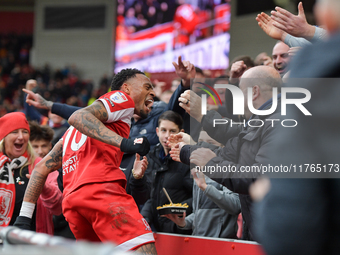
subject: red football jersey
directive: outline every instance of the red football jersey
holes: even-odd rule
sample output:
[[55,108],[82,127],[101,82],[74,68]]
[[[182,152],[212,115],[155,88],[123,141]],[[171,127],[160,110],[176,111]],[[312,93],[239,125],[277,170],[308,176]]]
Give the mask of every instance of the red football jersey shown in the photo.
[[[126,178],[124,173],[119,168],[124,153],[118,148],[107,144],[87,136],[81,133],[72,126],[65,132],[63,139],[63,174],[64,196],[70,193],[82,185],[90,183],[94,183],[107,182]],[[128,95],[121,91],[112,91],[101,96],[98,100],[104,104],[108,114],[108,120],[104,125],[122,137],[129,138],[131,119],[134,113],[134,101]]]

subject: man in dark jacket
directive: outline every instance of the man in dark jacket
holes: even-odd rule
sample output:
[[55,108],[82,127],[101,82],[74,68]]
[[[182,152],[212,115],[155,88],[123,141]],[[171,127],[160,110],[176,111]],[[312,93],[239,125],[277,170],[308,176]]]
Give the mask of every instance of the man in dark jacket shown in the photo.
[[[272,108],[273,98],[273,88],[280,88],[281,84],[281,78],[278,72],[274,68],[265,66],[260,66],[249,69],[242,76],[239,87],[242,91],[245,98],[245,112],[244,116],[247,121],[240,125],[242,128],[237,137],[229,139],[225,147],[213,150],[206,148],[199,148],[196,146],[185,145],[181,150],[181,161],[188,163],[190,155],[190,163],[194,164],[212,179],[224,185],[232,191],[239,194],[244,225],[243,239],[250,240],[255,240],[251,228],[253,216],[252,202],[248,190],[251,183],[261,174],[257,172],[242,172],[247,167],[258,167],[268,162],[268,153],[272,145],[272,139],[275,134],[277,122],[275,124],[271,121],[266,121],[266,119],[278,119],[279,113],[274,113],[264,116],[255,115],[249,110],[248,99],[248,93],[252,93],[250,97],[252,101],[253,108],[259,110],[267,110]],[[226,169],[232,169],[232,171],[208,171],[208,166],[217,169],[217,166]]]
[[[174,222],[164,217],[159,216],[156,208],[170,203],[163,190],[163,186],[168,193],[173,203],[186,203],[190,206],[187,214],[190,214],[192,210],[192,198],[193,180],[190,176],[190,171],[189,166],[179,162],[173,161],[170,157],[169,152],[170,148],[166,144],[168,138],[170,134],[176,134],[181,131],[183,121],[180,115],[172,111],[166,111],[159,117],[158,126],[156,130],[160,143],[155,146],[147,155],[148,163],[148,167],[145,173],[150,176],[147,178],[153,182],[149,184],[152,189],[150,199],[145,204],[141,212],[143,216],[154,228],[157,232],[180,233],[190,234],[191,231],[178,229]],[[133,177],[138,179],[138,175]]]

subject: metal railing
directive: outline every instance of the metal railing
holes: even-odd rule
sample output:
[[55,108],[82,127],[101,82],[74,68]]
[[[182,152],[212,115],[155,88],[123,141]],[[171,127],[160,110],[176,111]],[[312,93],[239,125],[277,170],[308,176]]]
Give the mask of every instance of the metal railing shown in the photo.
[[76,241],[68,239],[62,237],[58,237],[26,230],[22,230],[15,227],[6,227],[4,228],[0,228],[0,238],[2,242],[0,254],[9,255],[58,255],[123,255],[131,254],[132,253],[123,252],[112,243],[94,243],[83,241]]

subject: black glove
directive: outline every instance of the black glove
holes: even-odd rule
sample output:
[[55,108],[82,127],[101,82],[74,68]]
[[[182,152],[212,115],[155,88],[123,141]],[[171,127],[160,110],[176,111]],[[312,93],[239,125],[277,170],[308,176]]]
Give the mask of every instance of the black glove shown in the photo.
[[143,136],[139,138],[129,139],[123,138],[123,140],[121,142],[120,148],[122,152],[131,153],[137,153],[141,156],[144,156],[149,152],[150,148],[150,144],[146,137],[144,136]]
[[14,226],[19,228],[22,229],[27,230],[31,230],[31,219],[27,217],[23,216],[18,216],[15,221]]

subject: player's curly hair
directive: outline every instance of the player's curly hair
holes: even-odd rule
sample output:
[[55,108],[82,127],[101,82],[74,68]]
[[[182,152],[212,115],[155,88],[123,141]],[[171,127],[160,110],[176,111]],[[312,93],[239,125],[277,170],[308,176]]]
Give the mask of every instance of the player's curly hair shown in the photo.
[[113,77],[111,85],[111,91],[116,90],[120,90],[121,86],[125,83],[124,82],[131,78],[136,77],[136,74],[141,74],[145,75],[146,74],[139,70],[134,68],[135,69],[126,68],[128,69],[124,69],[119,72]]

